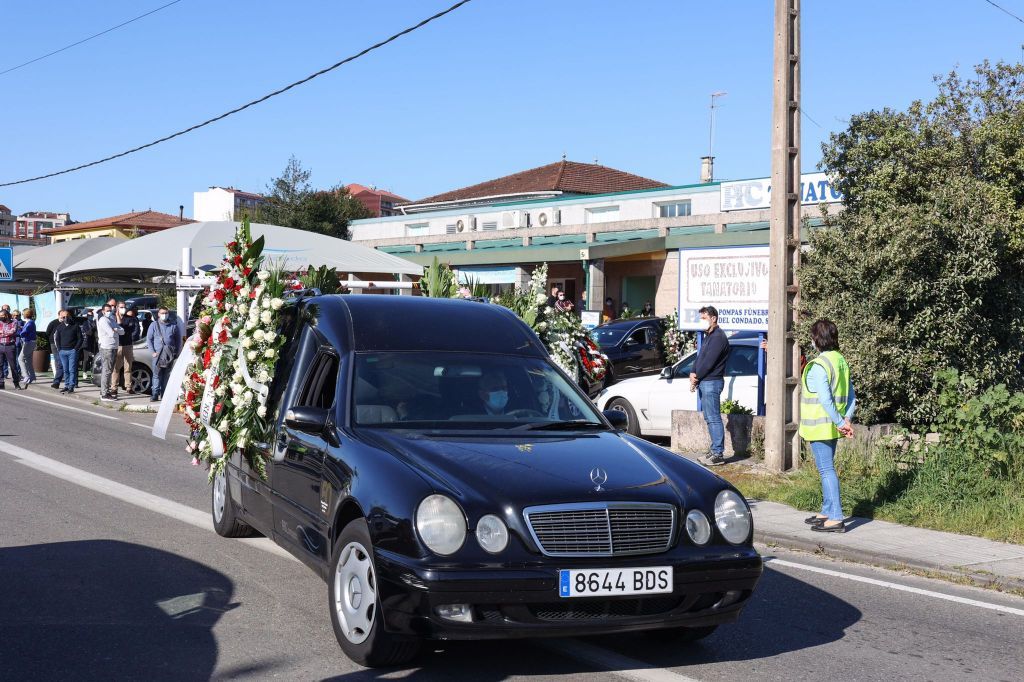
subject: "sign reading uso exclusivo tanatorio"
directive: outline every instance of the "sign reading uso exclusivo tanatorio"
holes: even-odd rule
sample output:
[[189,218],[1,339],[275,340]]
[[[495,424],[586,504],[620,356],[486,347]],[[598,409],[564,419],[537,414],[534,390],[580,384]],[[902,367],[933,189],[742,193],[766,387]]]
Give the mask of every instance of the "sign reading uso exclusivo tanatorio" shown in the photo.
[[763,331],[768,328],[769,250],[767,246],[680,250],[679,304],[680,328],[687,330],[701,330],[699,309],[709,305],[718,308],[720,326],[726,330],[740,330]]
[[[770,208],[771,186],[769,178],[751,180],[724,182],[720,184],[720,211],[726,211]],[[825,173],[815,173],[801,175],[801,200],[803,204],[835,203],[843,201],[843,196],[833,185]]]

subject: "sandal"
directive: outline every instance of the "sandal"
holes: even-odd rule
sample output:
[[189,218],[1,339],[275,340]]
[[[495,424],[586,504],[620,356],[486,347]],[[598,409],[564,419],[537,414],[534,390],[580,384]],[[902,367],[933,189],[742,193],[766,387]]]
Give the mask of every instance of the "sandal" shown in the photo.
[[840,521],[839,523],[829,526],[824,524],[824,523],[811,526],[811,530],[819,532],[842,533],[846,533],[846,527],[844,522]]

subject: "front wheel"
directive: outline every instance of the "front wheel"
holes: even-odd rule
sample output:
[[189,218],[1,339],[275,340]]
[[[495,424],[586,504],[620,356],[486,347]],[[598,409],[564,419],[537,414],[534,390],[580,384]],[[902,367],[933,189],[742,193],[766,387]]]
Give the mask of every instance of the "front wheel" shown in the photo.
[[372,544],[365,519],[357,519],[350,522],[342,531],[337,543],[332,562],[332,570],[328,583],[328,603],[335,635],[344,653],[355,662],[368,667],[394,666],[406,662],[416,655],[420,643],[418,639],[398,636],[385,632],[379,596],[379,586],[373,557]]
[[211,486],[211,505],[214,529],[221,537],[246,537],[252,535],[252,528],[238,519],[235,508],[228,489],[226,473],[222,472],[215,477]]
[[627,421],[625,431],[631,435],[636,436],[640,436],[640,431],[636,413],[631,404],[626,400],[622,398],[616,398],[608,402],[606,409],[620,412],[626,415]]

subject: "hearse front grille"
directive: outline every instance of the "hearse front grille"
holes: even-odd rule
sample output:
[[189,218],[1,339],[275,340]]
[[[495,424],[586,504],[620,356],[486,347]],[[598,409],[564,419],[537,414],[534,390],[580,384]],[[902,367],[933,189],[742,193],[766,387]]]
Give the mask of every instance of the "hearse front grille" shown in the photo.
[[671,546],[675,534],[676,516],[674,505],[659,503],[581,503],[530,507],[523,511],[533,537],[542,553],[548,556],[576,557],[651,554],[665,551]]

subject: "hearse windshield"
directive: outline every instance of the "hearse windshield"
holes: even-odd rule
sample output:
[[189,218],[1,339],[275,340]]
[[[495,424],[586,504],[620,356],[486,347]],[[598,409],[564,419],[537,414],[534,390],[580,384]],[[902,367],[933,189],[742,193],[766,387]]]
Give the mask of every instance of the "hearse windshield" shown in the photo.
[[430,352],[382,352],[356,354],[353,393],[353,421],[355,425],[432,430],[499,429],[525,430],[596,429],[605,427],[594,405],[548,363],[538,358],[485,354]]

